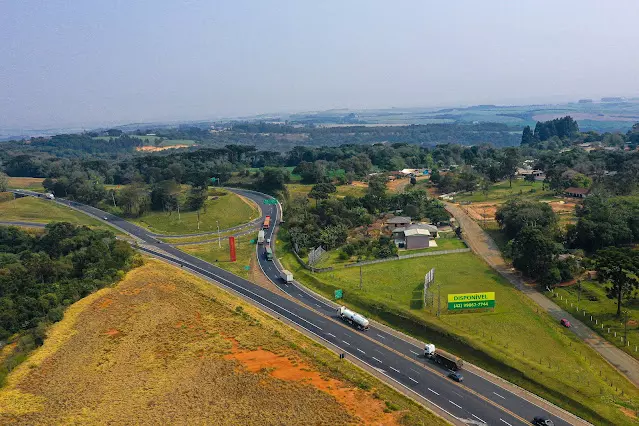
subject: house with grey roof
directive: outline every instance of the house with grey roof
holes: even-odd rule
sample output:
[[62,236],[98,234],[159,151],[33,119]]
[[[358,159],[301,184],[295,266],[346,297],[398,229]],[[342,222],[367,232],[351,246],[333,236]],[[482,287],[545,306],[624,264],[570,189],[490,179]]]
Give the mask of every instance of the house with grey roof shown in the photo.
[[392,233],[395,244],[402,248],[413,249],[433,247],[438,246],[434,240],[438,235],[438,229],[435,225],[421,224],[411,224],[407,226],[395,228]]
[[405,227],[411,224],[411,217],[395,216],[392,218],[387,220],[386,222],[387,226],[391,229],[395,229],[399,227]]

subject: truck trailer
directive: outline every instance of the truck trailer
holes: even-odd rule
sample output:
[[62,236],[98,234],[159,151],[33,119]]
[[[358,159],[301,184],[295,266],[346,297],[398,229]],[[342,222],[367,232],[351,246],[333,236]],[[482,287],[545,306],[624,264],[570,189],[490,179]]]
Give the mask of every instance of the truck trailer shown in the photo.
[[350,310],[344,306],[342,306],[336,311],[342,320],[348,323],[357,327],[362,330],[367,330],[369,327],[369,320],[363,316]]
[[258,244],[263,244],[265,240],[265,232],[264,230],[260,230],[258,233],[258,238],[257,240]]
[[289,284],[293,282],[293,275],[290,271],[286,270],[281,270],[280,272],[280,276],[285,283]]
[[463,363],[462,359],[446,352],[440,349],[437,349],[434,344],[426,344],[425,347],[424,353],[426,357],[441,365],[450,370],[457,371],[462,369]]
[[54,200],[55,198],[54,194],[50,193],[46,193],[45,196],[47,199]]

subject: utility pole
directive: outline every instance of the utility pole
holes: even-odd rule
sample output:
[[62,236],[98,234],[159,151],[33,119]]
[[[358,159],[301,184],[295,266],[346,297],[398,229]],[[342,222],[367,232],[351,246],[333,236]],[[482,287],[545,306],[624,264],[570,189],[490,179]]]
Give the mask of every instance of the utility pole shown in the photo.
[[221,239],[219,226],[219,222],[220,221],[216,220],[217,229],[218,237],[218,245],[220,249],[221,247]]
[[197,229],[200,230],[200,210],[198,209],[196,213],[197,213]]
[[438,281],[437,285],[438,291],[438,296],[437,313],[437,317],[440,317],[441,309],[441,285]]
[[362,274],[362,267],[360,264],[360,282],[359,289],[362,290],[363,281]]
[[579,280],[577,281],[578,287],[578,298],[577,307],[577,311],[579,311],[580,296],[581,292],[581,280]]
[[627,345],[627,333],[628,315],[628,310],[625,310],[624,313],[624,345]]

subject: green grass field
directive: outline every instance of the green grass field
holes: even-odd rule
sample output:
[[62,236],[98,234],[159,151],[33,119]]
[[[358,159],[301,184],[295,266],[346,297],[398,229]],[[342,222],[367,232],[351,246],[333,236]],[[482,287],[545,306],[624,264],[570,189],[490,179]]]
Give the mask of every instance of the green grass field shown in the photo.
[[486,195],[479,190],[475,191],[472,195],[469,193],[459,194],[454,197],[454,202],[503,202],[509,198],[515,196],[521,196],[531,200],[551,199],[554,195],[552,191],[542,190],[542,182],[529,182],[515,178],[512,182],[512,188],[510,188],[508,180],[495,183],[490,188]]
[[205,213],[203,209],[200,214],[200,226],[198,231],[197,220],[197,213],[193,211],[181,212],[179,218],[177,212],[168,213],[164,212],[148,212],[140,218],[131,220],[137,224],[143,226],[153,232],[161,234],[185,234],[202,232],[217,231],[216,221],[219,221],[220,230],[249,222],[259,216],[258,208],[253,204],[249,204],[237,195],[230,192],[223,191],[224,195],[220,195],[217,199],[207,200]]
[[[512,287],[500,276],[472,253],[456,254],[417,258],[363,266],[363,289],[359,289],[360,268],[346,268],[338,266],[333,272],[312,274],[300,266],[290,252],[282,258],[283,263],[299,280],[327,297],[332,298],[335,289],[344,289],[344,302],[367,315],[382,320],[425,341],[432,341],[495,373],[596,423],[620,424],[628,420],[621,411],[621,406],[639,410],[639,391],[594,352],[567,330],[562,328],[549,315],[538,311],[536,305]],[[496,294],[496,308],[492,311],[482,312],[448,313],[446,295],[450,293],[481,292],[493,290]],[[424,274],[434,267],[437,284],[441,285],[441,305],[444,311],[439,319],[435,314],[437,302],[431,307],[423,308],[421,303]]]
[[68,222],[80,225],[86,225],[92,227],[98,227],[108,229],[118,234],[120,233],[113,228],[97,220],[86,215],[51,201],[47,200],[30,197],[23,197],[15,200],[8,200],[0,202],[0,221],[18,221],[42,223],[57,222]]
[[[356,197],[360,197],[364,195],[366,191],[366,188],[350,185],[336,185],[337,191],[334,196],[340,197],[344,197],[349,195]],[[306,197],[314,185],[312,184],[291,183],[286,185],[288,191],[291,198]]]
[[255,245],[250,243],[251,236],[243,236],[236,239],[236,262],[230,262],[229,238],[223,238],[221,242],[221,249],[218,245],[218,242],[208,243],[197,245],[182,246],[179,250],[202,259],[243,278],[248,279],[250,271],[245,268],[250,265],[250,261],[256,250]]
[[[579,318],[599,334],[618,347],[622,349],[635,358],[639,360],[639,353],[637,349],[639,345],[639,297],[622,304],[622,310],[628,310],[628,324],[627,329],[629,346],[623,342],[620,337],[624,335],[624,317],[616,318],[617,305],[615,300],[607,298],[603,285],[597,282],[583,281],[581,285],[581,294],[578,298],[579,291],[577,285],[555,288],[555,292],[562,297],[552,298],[555,302]],[[588,313],[584,316],[582,312],[576,313],[577,303],[581,312],[584,310]],[[589,321],[591,314],[594,321]],[[545,294],[552,297],[551,293]]]
[[42,185],[44,178],[18,177],[8,177],[8,188],[13,189],[23,189],[38,192],[44,192],[44,189]]

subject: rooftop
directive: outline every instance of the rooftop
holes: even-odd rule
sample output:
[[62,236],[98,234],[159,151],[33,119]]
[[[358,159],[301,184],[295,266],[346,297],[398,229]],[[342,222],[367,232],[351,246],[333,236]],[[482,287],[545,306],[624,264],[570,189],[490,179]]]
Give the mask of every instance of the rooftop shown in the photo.
[[420,235],[430,236],[431,234],[428,230],[419,228],[415,228],[413,229],[406,229],[404,232],[405,237]]
[[396,216],[392,218],[388,220],[387,219],[387,223],[396,224],[406,223],[410,223],[412,218],[408,217]]
[[587,188],[582,188],[570,187],[565,190],[566,193],[583,194],[587,194],[591,191]]

